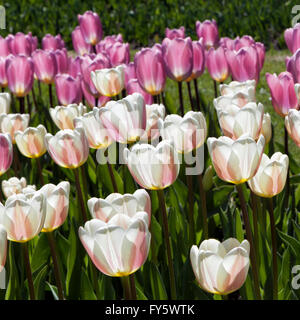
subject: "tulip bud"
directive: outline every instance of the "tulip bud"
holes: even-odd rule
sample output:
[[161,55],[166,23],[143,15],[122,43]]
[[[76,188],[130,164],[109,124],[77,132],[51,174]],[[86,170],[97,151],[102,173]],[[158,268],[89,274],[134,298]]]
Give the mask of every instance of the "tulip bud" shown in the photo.
[[220,179],[236,184],[240,184],[250,179],[254,176],[258,169],[262,156],[264,150],[265,142],[263,135],[260,136],[257,142],[247,135],[243,135],[236,140],[233,140],[224,136],[219,137],[218,139],[214,138],[208,138],[207,143],[210,156],[215,170]]
[[42,125],[40,125],[36,128],[30,127],[26,129],[22,132],[23,131],[17,131],[15,134],[15,139],[17,146],[19,150],[25,157],[32,158],[38,158],[42,156],[47,151],[45,146],[44,139],[45,136],[47,132],[45,127]]
[[124,67],[125,66],[121,65],[114,68],[97,70],[91,72],[91,77],[92,81],[98,92],[102,95],[110,97],[113,97],[117,95],[123,90],[124,86]]
[[82,243],[94,264],[101,272],[109,276],[118,277],[123,277],[132,274],[142,266],[146,260],[149,252],[151,236],[145,221],[148,217],[147,212],[137,212],[133,217],[129,217],[124,214],[118,214],[106,223],[98,219],[93,219],[85,223],[85,226],[79,228],[79,236]]
[[60,227],[65,221],[67,217],[69,208],[69,204],[70,182],[64,181],[57,185],[51,184],[44,185],[40,190],[44,195],[45,199],[45,213],[46,215],[43,227],[42,232],[51,232],[56,229]]
[[186,79],[191,76],[193,68],[193,50],[192,41],[190,37],[184,39],[176,38],[172,40],[165,38],[162,43],[162,51],[163,59],[167,76],[172,79],[176,81],[182,81]]
[[118,193],[113,193],[104,199],[99,198],[92,198],[88,200],[88,207],[92,217],[107,222],[113,218],[116,215],[121,213],[131,218],[138,212],[146,212],[148,216],[146,220],[147,225],[150,226],[151,218],[151,200],[148,192],[143,189],[139,189],[132,194],[126,194],[122,195]]
[[67,129],[58,131],[54,137],[52,134],[46,134],[45,138],[45,142],[48,152],[55,163],[62,167],[72,169],[79,167],[86,162],[89,154],[89,146],[88,141],[83,128],[76,128],[73,130]]
[[215,20],[209,21],[211,20],[206,20],[203,22],[197,21],[196,24],[196,32],[199,39],[203,37],[204,42],[203,43],[207,50],[211,47],[216,47],[219,41],[219,35],[218,28],[217,24]]
[[193,52],[193,67],[192,72],[189,78],[186,79],[186,81],[190,81],[197,78],[201,76],[204,71],[205,67],[205,53],[204,48],[202,44],[202,41],[194,41],[192,42]]
[[4,174],[10,167],[12,163],[13,157],[13,147],[10,136],[7,134],[0,133],[0,176]]
[[55,83],[57,96],[58,99],[60,104],[65,105],[65,106],[71,104],[79,104],[82,99],[81,82],[81,80],[79,76],[75,78],[74,78],[67,74],[59,74],[61,75],[56,75],[55,79]]
[[239,289],[243,285],[246,280],[249,268],[249,262],[250,244],[246,239],[241,244],[236,238],[229,238],[221,243],[217,240],[213,239],[204,240],[200,245],[198,249],[196,245],[191,247],[190,256],[191,264],[198,283],[202,289],[210,293],[226,295]]
[[265,113],[263,119],[262,127],[261,132],[263,135],[265,139],[266,144],[269,143],[272,137],[272,128],[271,117],[269,113]]
[[78,15],[78,19],[81,31],[84,39],[86,43],[93,45],[95,45],[101,40],[102,36],[102,25],[99,17],[97,13],[91,11],[87,11],[82,15]]
[[143,188],[153,190],[161,190],[166,188],[175,182],[179,173],[180,165],[177,153],[170,141],[164,140],[155,147],[148,144],[135,144],[130,150],[126,148],[124,151],[125,164],[126,163],[135,181]]
[[254,193],[261,197],[265,197],[267,198],[272,197],[280,193],[283,189],[285,185],[286,180],[288,171],[289,161],[288,156],[283,154],[279,152],[275,152],[270,159],[266,154],[263,154],[258,170],[254,177],[248,181],[248,185]]
[[8,114],[10,109],[11,100],[11,96],[10,93],[4,92],[2,93],[0,93],[0,114],[3,113]]
[[23,194],[17,194],[10,196],[6,201],[4,208],[1,203],[2,208],[1,223],[5,228],[7,232],[7,236],[8,240],[22,243],[30,240],[36,236],[41,230],[43,226],[45,218],[44,203],[44,195],[40,192],[36,192],[33,197],[29,199]]
[[15,132],[19,131],[23,131],[28,127],[29,121],[29,114],[21,114],[17,113],[19,114],[0,114],[0,130],[1,132],[9,134],[12,140],[12,143],[15,144]]
[[291,109],[288,114],[285,118],[285,126],[290,136],[294,141],[299,148],[300,146],[300,110],[296,111],[298,110]]
[[122,64],[128,64],[130,60],[130,48],[128,43],[123,43],[117,42],[111,45],[112,46],[107,47],[106,52],[107,50],[111,63],[112,67],[115,67]]
[[9,48],[8,42],[6,38],[2,38],[0,35],[0,57],[6,58],[11,52]]
[[70,129],[74,129],[74,119],[77,117],[82,116],[85,112],[86,114],[86,107],[80,103],[79,105],[75,104],[70,104],[66,106],[57,106],[54,108],[50,108],[49,111],[52,119],[56,125],[60,130]]
[[68,72],[68,63],[69,63],[67,50],[64,48],[60,50],[57,50],[53,52],[56,60],[57,70],[57,74],[63,74]]
[[22,32],[19,32],[12,36],[8,39],[8,44],[10,51],[13,55],[24,55],[28,57],[30,56],[33,50],[32,49],[32,36],[23,34]]
[[287,71],[291,73],[293,77],[295,83],[300,83],[300,47],[293,55],[292,57],[288,58],[287,57],[286,66]]
[[119,35],[113,35],[107,36],[96,45],[96,52],[98,53],[104,51],[110,46],[118,42],[123,43],[123,39],[121,34],[117,34]]
[[49,84],[53,83],[57,72],[57,64],[56,60],[55,55],[53,52],[49,51],[35,50],[37,51],[33,52],[32,57],[34,65],[34,69],[36,77],[41,81],[47,84]]
[[204,189],[206,192],[210,190],[211,189],[213,185],[213,181],[214,171],[213,167],[210,164],[206,170],[203,176],[203,185]]
[[2,189],[3,193],[5,196],[7,198],[15,194],[18,194],[23,192],[23,189],[27,187],[27,183],[25,178],[23,176],[20,180],[16,177],[12,177],[11,179],[5,180],[2,181]]

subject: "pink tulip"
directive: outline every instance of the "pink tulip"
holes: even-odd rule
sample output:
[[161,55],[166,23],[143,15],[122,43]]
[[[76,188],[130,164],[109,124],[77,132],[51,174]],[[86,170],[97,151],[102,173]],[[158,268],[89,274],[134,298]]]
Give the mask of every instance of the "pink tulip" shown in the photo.
[[6,66],[6,60],[8,59],[1,57],[0,58],[0,86],[3,88],[7,87],[8,83],[7,78],[5,64]]
[[68,54],[66,49],[64,47],[63,49],[54,51],[54,53],[57,65],[57,74],[67,73],[68,71]]
[[271,93],[272,101],[273,106],[275,110],[281,117],[285,117],[288,113],[290,109],[298,109],[298,102],[296,93],[295,88],[295,84],[292,75],[288,72],[283,72],[278,75],[274,74],[266,73],[266,79]]
[[53,52],[49,51],[44,51],[39,49],[32,53],[32,58],[34,65],[34,69],[37,79],[47,84],[50,84],[54,82],[54,79],[57,72],[57,64],[55,56]]
[[30,35],[26,35],[21,32],[19,32],[14,36],[10,37],[8,41],[9,48],[12,54],[16,55],[20,54],[28,56],[30,56],[32,52],[32,36]]
[[143,97],[146,104],[152,104],[153,102],[153,96],[145,91],[140,85],[137,79],[132,79],[127,83],[126,90],[127,94],[130,95],[136,92],[140,93]]
[[234,50],[237,51],[242,48],[245,47],[249,47],[256,44],[255,43],[254,39],[251,36],[247,35],[246,35],[241,37],[237,37],[234,41]]
[[64,49],[64,43],[59,34],[55,36],[54,36],[50,34],[47,34],[43,37],[42,42],[42,49],[45,50],[53,51],[62,49],[63,47]]
[[192,41],[190,37],[184,39],[176,38],[172,40],[165,38],[162,43],[162,53],[165,67],[167,76],[172,79],[179,82],[187,79],[191,75],[193,68],[193,50]]
[[79,75],[81,75],[81,57],[77,56],[76,58],[70,57],[68,59],[68,74],[74,78],[75,78]]
[[72,32],[72,41],[73,47],[76,53],[81,56],[82,55],[83,55],[86,53],[90,53],[92,52],[92,48],[91,44],[90,44],[85,41],[80,28],[78,25]]
[[45,142],[48,152],[55,163],[60,166],[66,168],[72,169],[77,168],[84,164],[88,158],[89,152],[89,144],[83,128],[80,127],[73,130],[69,129],[63,130],[58,131],[54,137],[52,134],[46,134],[45,138]]
[[117,34],[119,35],[113,35],[107,36],[96,45],[96,52],[99,53],[103,51],[106,51],[107,47],[114,44],[118,42],[121,43],[123,43],[123,39],[121,34]]
[[135,144],[130,150],[126,148],[124,151],[124,155],[125,161],[135,181],[143,188],[153,190],[161,190],[166,188],[175,182],[179,173],[180,165],[177,153],[173,145],[167,140],[163,140],[155,147],[149,144]]
[[145,220],[147,216],[147,212],[137,212],[131,218],[121,213],[115,215],[111,220],[106,223],[98,219],[93,219],[85,223],[84,227],[79,227],[79,236],[83,245],[96,267],[103,273],[109,276],[116,277],[123,277],[132,274],[142,266],[146,260],[149,252],[151,237],[147,224]]
[[56,75],[55,80],[56,91],[58,99],[60,104],[65,105],[66,105],[74,103],[78,104],[82,99],[81,83],[81,79],[79,75],[78,77],[74,78],[67,74],[59,74],[61,75]]
[[192,73],[188,79],[186,79],[186,81],[190,81],[197,78],[201,76],[201,75],[204,71],[205,67],[205,52],[201,41],[194,41],[192,42],[193,50],[193,66]]
[[179,29],[172,29],[166,28],[165,33],[166,38],[172,39],[177,38],[185,38],[185,29],[182,25]]
[[9,48],[8,42],[6,38],[2,38],[0,35],[0,57],[6,58],[11,52]]
[[106,48],[106,53],[107,51],[110,58],[111,64],[113,67],[117,66],[121,64],[128,64],[130,60],[130,48],[128,43],[123,43],[117,42]]
[[24,55],[15,55],[17,56],[9,57],[6,61],[5,65],[7,78],[8,82],[8,86],[12,93],[18,97],[23,97],[27,95],[31,90],[33,85],[34,77],[34,65],[31,58],[29,58]]
[[300,47],[293,55],[292,57],[286,59],[286,65],[287,71],[291,73],[293,77],[295,83],[300,83]]
[[196,32],[199,39],[202,38],[204,39],[204,46],[208,49],[211,47],[216,47],[219,41],[219,35],[218,28],[217,24],[215,20],[209,21],[211,20],[206,20],[203,22],[197,21],[196,24]]
[[78,19],[81,31],[83,36],[85,40],[88,44],[95,45],[101,40],[102,36],[102,25],[99,17],[98,14],[91,11],[87,11],[82,15],[78,15]]
[[284,35],[285,41],[289,50],[292,52],[290,53],[295,53],[300,47],[300,23],[297,23],[293,28],[289,28],[285,30]]
[[164,90],[165,85],[166,81],[166,75],[164,67],[163,59],[162,55],[158,50],[154,49],[146,48],[138,52],[135,56],[134,61],[136,76],[141,86],[144,90],[152,95],[157,95]]
[[0,176],[4,174],[10,167],[12,163],[13,157],[13,147],[11,139],[9,135],[8,134],[0,133]]
[[223,47],[219,47],[218,49],[215,49],[211,47],[208,52],[206,58],[206,64],[208,71],[210,75],[215,81],[222,82],[228,78],[229,74],[229,68],[225,55]]
[[131,79],[135,79],[137,78],[135,69],[135,65],[134,62],[130,62],[130,63],[126,65],[126,67],[124,71],[125,84],[125,88],[126,87],[128,83]]
[[259,75],[260,62],[256,48],[253,46],[248,47],[243,47],[237,51],[225,50],[226,59],[229,65],[233,80],[241,82],[248,80],[254,80],[258,81]]

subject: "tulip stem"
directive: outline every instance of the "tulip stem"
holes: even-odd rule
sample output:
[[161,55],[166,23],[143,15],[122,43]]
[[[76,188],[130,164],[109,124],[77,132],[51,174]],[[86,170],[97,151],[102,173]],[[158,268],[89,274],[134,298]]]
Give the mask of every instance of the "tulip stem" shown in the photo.
[[255,247],[252,234],[246,203],[243,192],[242,186],[243,185],[240,184],[236,185],[240,201],[242,212],[244,222],[246,231],[246,236],[250,244],[250,258],[252,267],[254,284],[255,294],[257,300],[261,300],[261,297],[259,284],[259,280],[258,265],[257,266]]
[[161,99],[162,103],[165,107],[167,109],[166,103],[165,96],[164,92],[162,91],[160,95],[161,95]]
[[134,274],[130,274],[132,275],[129,275],[130,288],[131,294],[131,299],[133,300],[137,300],[136,287],[135,282],[135,278]]
[[36,162],[39,174],[41,186],[43,186],[45,184],[42,172],[42,166],[41,168],[40,158],[36,158]]
[[109,162],[108,160],[107,164],[111,180],[114,192],[117,193],[118,193],[118,188],[115,178],[113,171],[113,169],[110,163]]
[[196,100],[197,106],[198,111],[201,111],[200,102],[199,92],[198,87],[197,79],[195,79],[193,80],[194,84],[194,87],[196,96]]
[[20,113],[23,114],[25,113],[25,104],[24,97],[19,97],[18,99],[19,101]]
[[48,84],[49,99],[50,107],[53,108],[53,101],[52,88],[52,84]]
[[[287,177],[286,184],[285,205],[285,208],[287,208],[289,204],[290,185],[290,170],[288,165]],[[284,139],[284,150],[286,155],[289,156],[288,138],[288,133],[286,127],[284,127],[285,132]]]
[[41,98],[42,94],[41,89],[41,84],[39,80],[37,80],[38,86],[39,97]]
[[272,253],[273,273],[273,298],[274,300],[278,300],[278,274],[277,255],[277,250],[276,231],[276,227],[275,223],[273,205],[273,201],[271,197],[269,200],[269,213],[270,219],[271,233],[272,249]]
[[128,276],[125,276],[121,278],[122,286],[123,286],[124,298],[126,300],[131,300],[131,293],[130,289],[129,278]]
[[217,84],[216,80],[213,80],[214,86],[214,93],[216,99],[218,96],[217,88]]
[[163,228],[164,232],[165,244],[167,251],[167,255],[169,271],[170,283],[171,298],[172,300],[176,300],[176,287],[175,278],[174,267],[172,259],[171,248],[170,237],[169,233],[168,220],[165,201],[164,192],[163,190],[157,190],[157,193],[162,214],[163,222]]
[[189,208],[188,212],[189,218],[189,241],[191,247],[195,242],[196,240],[195,232],[194,213],[194,204],[193,185],[193,176],[189,175],[186,175],[186,179],[188,188],[188,199],[189,205],[188,203]]
[[29,290],[30,300],[35,300],[35,295],[33,281],[31,269],[29,257],[28,246],[28,242],[23,242],[22,245],[24,257],[25,268],[28,282],[28,286]]
[[34,87],[32,89],[32,95],[33,101],[35,108],[35,112],[39,111],[38,110],[38,107],[35,94]]
[[184,114],[184,108],[183,101],[182,86],[182,82],[177,82],[178,84],[179,99],[180,103],[180,109],[181,115],[183,118]]
[[251,191],[252,206],[253,218],[254,236],[255,248],[257,256],[256,256],[258,263],[259,261],[259,257],[258,253],[259,247],[259,239],[258,220],[258,200],[256,195]]
[[208,239],[208,223],[207,214],[206,197],[206,193],[204,189],[203,183],[203,179],[202,174],[199,174],[198,176],[199,188],[201,200],[201,204],[203,224],[203,237],[204,239]]
[[77,193],[79,200],[82,214],[83,222],[85,223],[87,220],[87,215],[86,208],[84,202],[83,196],[80,184],[79,172],[79,168],[75,168],[74,171],[75,177],[75,181],[77,192]]
[[16,145],[13,145],[13,164],[15,175],[16,176],[18,176],[18,174],[20,170],[20,163],[19,159],[18,152]]
[[193,99],[192,95],[190,82],[188,81],[189,82],[185,82],[187,83],[188,91],[189,98],[191,105],[192,112],[193,111],[195,111]]
[[52,258],[53,263],[54,271],[55,278],[58,291],[58,294],[59,300],[64,300],[63,289],[62,281],[61,276],[59,269],[58,255],[57,254],[55,239],[53,235],[53,232],[47,232],[48,242],[49,242]]
[[26,97],[28,108],[28,114],[31,115],[31,111],[32,107],[31,109],[31,104],[29,95],[29,93]]

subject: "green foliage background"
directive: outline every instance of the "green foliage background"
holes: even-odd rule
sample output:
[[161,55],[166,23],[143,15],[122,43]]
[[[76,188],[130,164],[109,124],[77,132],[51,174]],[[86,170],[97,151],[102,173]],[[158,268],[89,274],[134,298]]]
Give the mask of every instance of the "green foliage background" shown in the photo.
[[234,37],[238,35],[251,34],[256,40],[265,43],[268,47],[272,45],[280,48],[284,47],[283,33],[284,29],[290,26],[293,16],[291,11],[293,6],[297,4],[296,1],[266,0],[253,0],[249,1],[237,0],[150,0],[83,0],[12,0],[0,2],[6,9],[6,16],[7,30],[1,30],[1,36],[20,31],[26,32],[30,31],[41,39],[45,33],[57,34],[61,32],[67,44],[71,49],[71,32],[77,24],[77,14],[83,13],[87,10],[92,10],[98,13],[101,19],[105,35],[121,32],[125,40],[137,46],[146,45],[154,40],[160,40],[164,35],[164,31],[166,27],[174,28],[184,25],[188,35],[195,36],[195,21],[215,18],[218,23],[221,36]]

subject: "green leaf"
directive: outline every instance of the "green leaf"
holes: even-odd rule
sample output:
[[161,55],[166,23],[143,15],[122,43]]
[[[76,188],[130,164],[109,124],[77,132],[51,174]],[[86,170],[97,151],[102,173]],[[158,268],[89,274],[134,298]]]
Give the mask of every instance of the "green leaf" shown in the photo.
[[59,300],[58,294],[58,290],[56,286],[51,285],[50,283],[46,281],[45,283],[47,287],[48,286],[53,296],[54,300]]
[[162,277],[157,267],[151,261],[150,264],[150,272],[149,274],[152,292],[153,298],[155,300],[167,300],[168,298],[167,294],[163,281]]
[[297,260],[299,260],[300,244],[300,242],[294,238],[284,233],[277,229],[277,231],[282,240],[290,247],[292,253]]
[[85,270],[82,267],[81,281],[80,298],[84,300],[97,300],[97,298],[95,294],[91,283],[87,275]]
[[36,299],[39,300],[44,299],[45,280],[48,274],[48,265],[45,265],[38,273],[34,280],[34,290]]
[[47,263],[48,260],[50,256],[50,249],[46,233],[40,233],[39,238],[38,236],[38,241],[34,249],[33,254],[31,260],[31,268],[33,273],[40,268],[43,264]]

